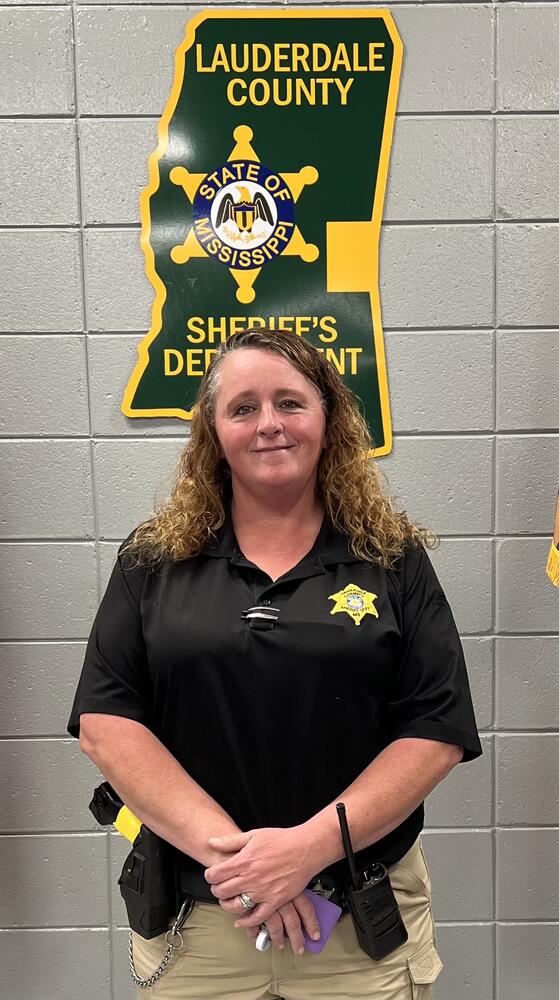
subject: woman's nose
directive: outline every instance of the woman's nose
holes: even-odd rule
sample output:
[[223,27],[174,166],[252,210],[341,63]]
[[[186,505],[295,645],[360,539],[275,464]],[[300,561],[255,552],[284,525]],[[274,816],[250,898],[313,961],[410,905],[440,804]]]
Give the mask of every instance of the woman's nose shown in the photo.
[[282,431],[283,427],[280,415],[272,404],[264,404],[261,408],[259,415],[258,426],[258,433],[269,435],[278,433]]

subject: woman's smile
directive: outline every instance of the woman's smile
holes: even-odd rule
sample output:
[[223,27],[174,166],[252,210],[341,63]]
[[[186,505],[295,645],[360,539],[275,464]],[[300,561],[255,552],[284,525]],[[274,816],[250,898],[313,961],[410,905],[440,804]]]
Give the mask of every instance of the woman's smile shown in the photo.
[[280,446],[252,449],[253,452],[258,453],[266,453],[284,451],[288,450],[294,447],[294,445],[284,445]]

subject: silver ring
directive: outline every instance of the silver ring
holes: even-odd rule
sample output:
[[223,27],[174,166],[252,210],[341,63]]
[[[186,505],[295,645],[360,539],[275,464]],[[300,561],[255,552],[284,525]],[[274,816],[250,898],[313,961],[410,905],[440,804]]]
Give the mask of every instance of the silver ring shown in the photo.
[[242,893],[238,896],[244,909],[248,911],[253,910],[258,904],[251,900],[251,899],[246,893]]

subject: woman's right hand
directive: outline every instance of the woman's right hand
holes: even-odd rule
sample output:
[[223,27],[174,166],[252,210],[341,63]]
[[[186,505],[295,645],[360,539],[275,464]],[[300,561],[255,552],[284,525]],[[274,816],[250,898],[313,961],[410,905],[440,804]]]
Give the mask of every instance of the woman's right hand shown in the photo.
[[[284,948],[286,936],[289,941],[294,954],[303,954],[305,950],[304,932],[312,939],[318,940],[320,936],[320,927],[313,902],[302,892],[292,900],[282,906],[266,920],[266,925],[270,934],[272,945],[280,950]],[[246,928],[246,932],[252,940],[256,940],[259,931],[258,927]]]

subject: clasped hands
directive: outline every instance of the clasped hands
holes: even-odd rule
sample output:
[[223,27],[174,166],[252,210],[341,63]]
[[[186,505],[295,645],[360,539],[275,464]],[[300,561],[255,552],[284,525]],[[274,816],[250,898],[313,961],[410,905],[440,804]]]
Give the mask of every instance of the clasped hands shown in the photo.
[[[205,869],[205,877],[211,886],[211,891],[223,909],[236,916],[235,927],[244,928],[252,939],[256,939],[260,923],[266,923],[274,947],[283,948],[286,934],[294,952],[301,955],[304,951],[303,931],[314,940],[320,938],[320,928],[313,904],[303,891],[316,872],[308,839],[299,827],[287,828],[263,828],[209,839],[210,846],[224,855],[224,859]],[[241,893],[245,893],[258,905],[249,912],[244,909],[239,897]]]

